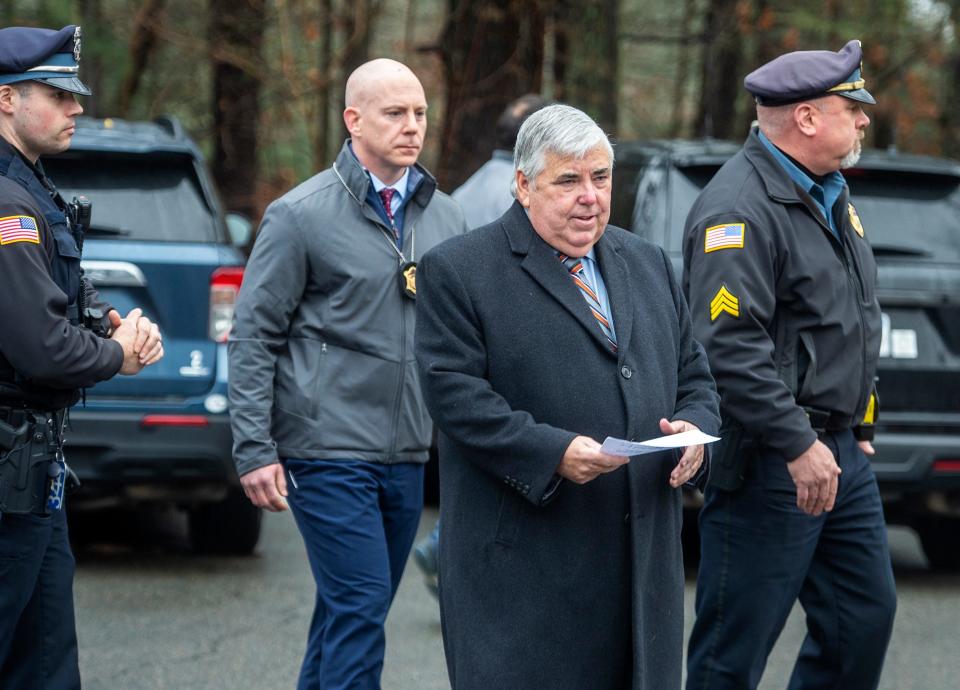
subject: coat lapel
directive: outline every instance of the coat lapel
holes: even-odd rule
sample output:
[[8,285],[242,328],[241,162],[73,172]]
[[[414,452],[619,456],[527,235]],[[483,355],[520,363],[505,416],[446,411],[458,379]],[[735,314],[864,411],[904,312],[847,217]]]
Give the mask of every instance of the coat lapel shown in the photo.
[[594,247],[602,278],[608,295],[619,351],[627,349],[630,342],[634,312],[633,301],[640,298],[640,293],[631,289],[628,267],[625,259],[621,254],[621,243],[608,229]]
[[[587,303],[564,267],[559,261],[554,250],[536,234],[522,206],[517,201],[501,220],[501,225],[507,235],[512,251],[521,257],[521,267],[525,271],[546,290],[551,297],[561,304],[606,352],[615,357],[600,326],[590,312]],[[619,334],[619,324],[615,324]]]

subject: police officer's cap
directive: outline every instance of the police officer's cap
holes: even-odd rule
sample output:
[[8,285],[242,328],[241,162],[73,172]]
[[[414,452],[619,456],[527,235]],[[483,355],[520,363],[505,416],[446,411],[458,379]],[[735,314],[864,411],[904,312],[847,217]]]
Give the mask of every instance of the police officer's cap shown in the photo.
[[29,81],[37,81],[59,89],[83,95],[90,95],[91,91],[78,77],[80,56],[81,30],[78,26],[71,25],[58,30],[22,27],[0,28],[0,85]]
[[782,55],[751,72],[744,80],[744,86],[754,97],[759,105],[768,106],[784,105],[830,95],[837,95],[868,104],[876,104],[875,98],[866,90],[862,72],[862,49],[859,40],[850,40],[839,52],[823,51],[797,51]]

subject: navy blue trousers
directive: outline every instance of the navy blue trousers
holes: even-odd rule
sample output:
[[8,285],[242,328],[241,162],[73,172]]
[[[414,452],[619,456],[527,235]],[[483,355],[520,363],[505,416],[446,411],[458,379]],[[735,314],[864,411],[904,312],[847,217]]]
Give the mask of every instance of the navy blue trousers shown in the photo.
[[73,690],[80,687],[73,595],[74,560],[69,544],[65,511],[60,510],[48,516],[3,514],[0,518],[0,687],[4,690]]
[[298,690],[378,690],[385,646],[384,623],[416,534],[423,503],[423,465],[408,463],[388,465],[351,460],[286,459],[283,463],[288,474],[288,502],[304,541],[317,590],[305,657],[299,679]]
[[744,485],[734,493],[708,488],[700,519],[701,557],[696,596],[696,619],[689,643],[687,690],[712,690],[757,688],[768,657],[797,598],[805,611],[808,630],[788,686],[792,690],[806,688],[869,689],[878,685],[895,613],[896,596],[882,508],[874,473],[850,431],[826,435],[823,441],[833,452],[842,471],[834,510],[813,518],[796,507],[796,489],[783,458],[769,451],[754,451]]

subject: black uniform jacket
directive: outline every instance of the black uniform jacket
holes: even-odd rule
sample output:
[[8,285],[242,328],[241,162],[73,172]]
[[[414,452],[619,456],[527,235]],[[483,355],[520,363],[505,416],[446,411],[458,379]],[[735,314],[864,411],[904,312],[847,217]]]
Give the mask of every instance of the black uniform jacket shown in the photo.
[[[80,252],[65,215],[41,181],[42,172],[32,166],[8,143],[0,137],[0,222],[7,231],[0,243],[0,406],[23,405],[45,409],[58,409],[76,403],[79,389],[109,378],[118,372],[124,358],[119,343],[103,339],[71,322],[67,307],[76,304],[80,282],[79,273]],[[87,303],[107,311],[89,282],[85,282]],[[36,240],[29,240],[31,224],[36,224]],[[22,226],[26,233],[10,233]]]
[[881,334],[880,308],[875,295],[876,263],[846,187],[832,210],[840,238],[833,234],[814,200],[794,182],[753,131],[740,152],[728,161],[707,185],[688,215],[683,242],[684,267],[683,286],[689,302],[695,337],[705,346],[721,398],[723,418],[739,423],[749,437],[793,460],[817,439],[803,406],[831,412],[831,428],[850,427],[861,423],[873,388]]

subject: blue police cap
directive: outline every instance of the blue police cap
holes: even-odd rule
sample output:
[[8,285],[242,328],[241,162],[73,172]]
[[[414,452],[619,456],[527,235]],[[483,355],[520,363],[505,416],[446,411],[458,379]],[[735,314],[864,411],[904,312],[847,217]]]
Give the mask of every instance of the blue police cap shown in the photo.
[[71,25],[58,30],[23,27],[0,28],[0,85],[32,80],[47,84],[52,87],[83,95],[91,95],[90,89],[78,78],[81,40],[81,28]]
[[754,97],[759,105],[768,106],[785,105],[823,96],[837,95],[868,104],[876,104],[875,98],[865,89],[865,82],[862,75],[862,49],[859,40],[850,40],[839,52],[823,51],[797,51],[782,55],[751,72],[744,80],[744,86]]

